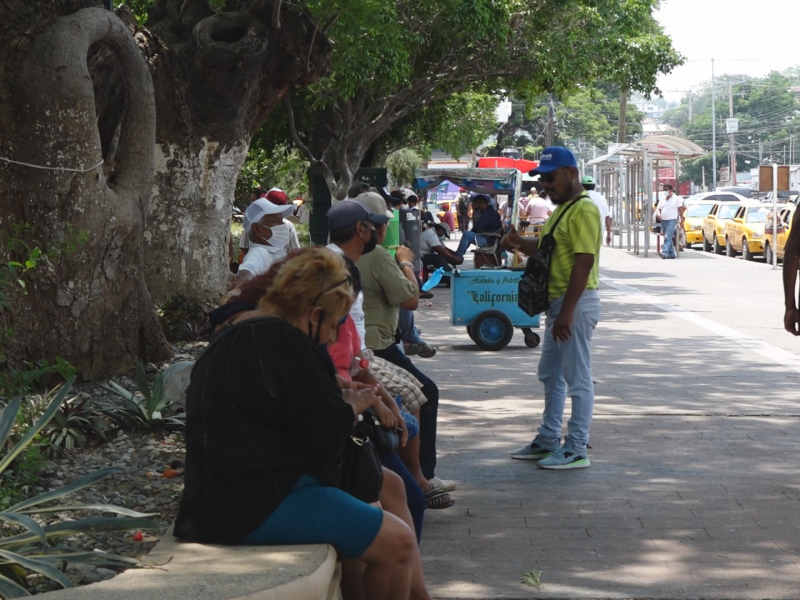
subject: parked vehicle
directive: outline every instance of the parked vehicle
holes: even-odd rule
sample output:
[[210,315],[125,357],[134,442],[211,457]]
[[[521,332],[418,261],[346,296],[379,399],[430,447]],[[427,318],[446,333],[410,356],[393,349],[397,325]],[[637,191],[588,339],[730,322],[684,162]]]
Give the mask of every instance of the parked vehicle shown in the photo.
[[703,249],[707,252],[713,251],[717,254],[723,254],[725,251],[725,239],[724,228],[726,223],[733,218],[741,205],[752,201],[742,198],[737,202],[732,202],[720,200],[715,200],[713,207],[704,219],[702,224],[703,244]]
[[754,256],[764,254],[764,234],[767,215],[770,211],[768,207],[758,203],[750,202],[739,207],[733,219],[729,220],[724,226],[726,254],[729,257],[736,257],[740,252],[745,260],[753,260]]
[[[788,190],[784,191],[777,191],[777,203],[786,203],[792,201],[792,197],[796,203],[797,195],[800,195],[800,191],[796,190]],[[762,200],[762,203],[769,204],[773,203],[773,198],[774,192],[770,190]]]
[[[778,225],[775,249],[779,261],[784,259],[785,252],[785,245],[790,232],[793,216],[797,207],[790,204],[783,207],[779,207],[778,218]],[[766,264],[772,264],[772,246],[773,242],[772,229],[772,221],[771,214],[768,214],[765,226],[764,255]]]
[[694,243],[701,243],[703,240],[703,231],[702,233],[703,220],[717,204],[713,201],[701,201],[695,202],[687,203],[686,210],[684,217],[685,245],[689,249]]
[[717,188],[716,193],[723,192],[731,192],[747,198],[753,198],[753,191],[751,188],[743,187],[720,187],[722,188]]

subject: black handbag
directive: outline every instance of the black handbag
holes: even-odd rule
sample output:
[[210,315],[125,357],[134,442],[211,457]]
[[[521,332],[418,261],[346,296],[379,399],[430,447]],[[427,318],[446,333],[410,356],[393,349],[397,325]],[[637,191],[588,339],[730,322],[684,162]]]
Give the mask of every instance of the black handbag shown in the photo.
[[378,501],[383,480],[383,471],[379,456],[367,435],[356,430],[351,435],[346,444],[341,463],[341,481],[340,488],[357,499],[367,503],[373,503]]
[[552,254],[555,246],[555,239],[553,235],[560,221],[572,206],[584,196],[582,196],[571,202],[557,218],[549,232],[541,237],[537,250],[528,260],[523,274],[518,285],[518,305],[527,315],[532,316],[545,312],[549,306],[548,286],[549,282],[549,271]]
[[371,407],[362,412],[363,420],[356,425],[356,431],[367,435],[373,446],[380,456],[385,456],[398,449],[402,429],[397,428],[389,430],[383,428],[377,415]]

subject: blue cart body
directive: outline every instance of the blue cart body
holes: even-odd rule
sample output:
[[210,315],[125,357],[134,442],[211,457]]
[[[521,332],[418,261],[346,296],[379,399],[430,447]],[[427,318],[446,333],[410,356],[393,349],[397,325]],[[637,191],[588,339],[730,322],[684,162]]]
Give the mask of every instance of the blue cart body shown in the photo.
[[489,310],[496,310],[505,314],[515,328],[534,328],[540,326],[540,315],[529,316],[520,309],[517,303],[518,297],[518,283],[524,271],[505,269],[479,269],[454,272],[451,277],[451,309],[450,324],[468,326],[482,313]]

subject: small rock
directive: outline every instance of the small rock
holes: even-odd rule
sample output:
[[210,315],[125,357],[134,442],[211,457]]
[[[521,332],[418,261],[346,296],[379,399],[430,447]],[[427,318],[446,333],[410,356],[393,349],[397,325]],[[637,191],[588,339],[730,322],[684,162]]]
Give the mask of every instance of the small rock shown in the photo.
[[158,369],[156,365],[152,363],[147,363],[145,367],[145,373],[149,374],[153,374],[158,372]]
[[105,580],[109,579],[113,577],[117,574],[116,571],[111,570],[106,568],[99,567],[96,569],[96,573],[101,576],[101,580]]

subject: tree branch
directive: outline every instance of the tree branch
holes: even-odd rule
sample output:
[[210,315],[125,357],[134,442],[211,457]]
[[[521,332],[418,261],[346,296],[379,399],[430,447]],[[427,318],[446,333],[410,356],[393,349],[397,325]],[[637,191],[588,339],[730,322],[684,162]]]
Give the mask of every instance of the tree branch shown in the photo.
[[[275,30],[280,29],[281,26],[280,15],[282,3],[282,0],[274,0],[273,4],[272,19],[272,28]],[[312,49],[313,47],[313,36],[312,38]],[[308,70],[308,64],[305,69]]]

